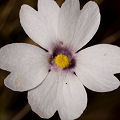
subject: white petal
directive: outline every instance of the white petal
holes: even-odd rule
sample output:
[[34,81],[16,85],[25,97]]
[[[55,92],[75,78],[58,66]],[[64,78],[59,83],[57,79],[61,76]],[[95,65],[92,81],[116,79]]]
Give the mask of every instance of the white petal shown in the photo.
[[70,120],[78,118],[83,112],[86,107],[87,103],[87,95],[85,89],[81,83],[78,79],[78,77],[71,73],[65,74],[66,73],[60,75],[62,76],[59,76],[59,80],[60,84],[59,82],[58,93],[58,106],[59,104],[58,110],[60,117],[63,120]]
[[66,44],[70,43],[73,39],[74,34],[77,22],[80,12],[80,7],[79,0],[65,0],[65,1],[62,6],[60,10],[58,25],[58,39],[64,43]]
[[[56,32],[57,25],[56,27],[58,17],[57,16],[59,9],[58,9],[59,7],[55,4],[53,4],[53,1],[49,0],[49,1],[44,0],[43,2],[43,0],[39,0],[39,11],[34,10],[34,9],[27,5],[23,5],[21,8],[20,13],[20,21],[23,28],[30,38],[40,45],[41,46],[45,48],[45,49],[49,49],[51,44],[52,44],[52,42],[56,41],[56,37],[57,31]],[[49,13],[49,15],[47,14],[45,13]],[[50,24],[52,23],[54,22],[54,24]],[[41,6],[40,4],[41,2]],[[49,4],[46,4],[47,3]]]
[[57,91],[57,81],[58,77],[54,72],[50,72],[47,77],[43,82],[41,85],[34,89],[28,92],[28,101],[33,111],[39,115],[40,117],[45,118],[49,118],[53,116],[57,109],[56,103]]
[[84,85],[90,89],[94,91],[100,92],[104,92],[111,91],[119,87],[120,83],[120,81],[112,74],[119,73],[120,71],[120,48],[112,45],[102,44],[100,45],[96,45],[85,49],[81,51],[77,54],[77,58],[76,73]]
[[95,45],[87,48],[81,51],[77,54],[78,60],[78,64],[79,66],[83,65],[97,68],[103,69],[105,72],[105,70],[110,72],[114,74],[116,73],[120,73],[120,48],[116,46],[107,44],[98,44],[100,45]]
[[16,91],[25,91],[29,89],[31,89],[35,87],[42,82],[46,75],[47,75],[48,71],[48,61],[46,52],[40,48],[36,47],[37,46],[21,43],[15,43],[7,45],[0,49],[0,68],[1,68],[8,71],[12,72],[5,80],[5,85],[9,88]]
[[77,118],[81,115],[86,107],[87,103],[87,95],[85,90],[83,86],[76,76],[75,75],[71,73],[57,72],[51,71],[53,72],[50,72],[45,80],[39,87],[28,92],[28,98],[29,104],[30,104],[33,111],[43,118],[49,118],[53,116],[57,109],[58,110],[61,120],[69,120]]
[[41,16],[42,14],[44,18],[45,16],[46,22],[49,24],[47,25],[52,25],[53,27],[54,32],[53,30],[52,32],[56,33],[57,31],[58,21],[58,17],[60,8],[54,0],[38,0],[38,11]]
[[88,43],[92,38],[96,32],[99,26],[100,22],[100,14],[98,5],[94,2],[90,1],[91,2],[86,3],[82,10],[81,10],[80,14],[76,28],[75,32],[74,33],[74,37],[72,41],[71,40],[71,45],[75,46],[74,47],[73,49],[76,51],[78,50]]

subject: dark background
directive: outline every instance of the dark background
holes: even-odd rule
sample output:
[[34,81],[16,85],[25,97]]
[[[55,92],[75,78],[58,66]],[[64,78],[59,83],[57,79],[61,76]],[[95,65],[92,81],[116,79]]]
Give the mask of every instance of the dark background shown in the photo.
[[[19,17],[19,11],[22,4],[27,4],[31,6],[36,9],[37,4],[37,0],[0,0],[0,47],[10,43],[21,42],[23,42],[36,45],[32,40],[28,38],[28,37],[23,30],[20,24]],[[43,119],[42,119],[33,112],[31,111],[29,106],[27,103],[27,92],[14,92],[10,90],[4,86],[4,79],[9,73],[0,69],[0,120],[45,120]],[[93,38],[85,47],[90,46],[95,44],[104,43],[114,44],[115,45],[120,46],[120,0],[93,0],[97,2],[100,8],[101,16],[101,23],[99,29],[96,34]],[[88,105],[86,109],[82,115],[78,120],[120,120],[120,88],[118,88],[118,89],[111,92],[105,93],[101,93],[93,92],[87,89],[86,88],[88,95]],[[58,113],[57,113],[49,120],[58,120],[60,119],[58,115]],[[89,0],[80,0],[81,6],[82,6]],[[60,6],[64,0],[56,0],[59,5]],[[117,74],[116,77],[120,78],[120,74]]]

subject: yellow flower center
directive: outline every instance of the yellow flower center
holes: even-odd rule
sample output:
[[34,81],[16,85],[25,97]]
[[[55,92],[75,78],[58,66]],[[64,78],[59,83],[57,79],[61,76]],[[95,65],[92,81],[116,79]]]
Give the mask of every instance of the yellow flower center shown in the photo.
[[56,56],[54,60],[55,64],[61,68],[62,69],[69,66],[70,62],[68,57],[66,55],[60,54]]

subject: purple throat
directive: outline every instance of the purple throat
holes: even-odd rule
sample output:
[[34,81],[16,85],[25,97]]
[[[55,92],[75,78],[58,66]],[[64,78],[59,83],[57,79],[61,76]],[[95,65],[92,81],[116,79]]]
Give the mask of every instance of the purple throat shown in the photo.
[[63,70],[67,70],[72,69],[75,67],[76,63],[75,57],[73,55],[71,51],[67,48],[59,46],[58,46],[54,47],[54,48],[51,55],[50,54],[49,60],[49,64],[52,66],[54,66],[55,63],[54,62],[55,57],[60,54],[66,55],[69,59],[70,63],[71,64],[67,67],[63,68]]

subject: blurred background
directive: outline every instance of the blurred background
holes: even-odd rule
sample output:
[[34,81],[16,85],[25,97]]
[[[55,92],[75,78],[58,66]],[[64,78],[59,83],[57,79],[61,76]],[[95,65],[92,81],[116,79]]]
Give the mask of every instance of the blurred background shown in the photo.
[[[19,11],[22,4],[27,4],[31,6],[36,9],[37,7],[37,0],[0,0],[0,47],[1,47],[7,44],[23,42],[36,45],[25,33],[22,28],[20,24],[19,17]],[[14,92],[4,86],[4,80],[5,78],[9,73],[0,69],[0,120],[44,120],[37,115],[33,112],[31,111],[30,107],[27,103],[27,92]],[[120,47],[120,0],[93,0],[96,1],[100,8],[101,16],[101,23],[99,29],[96,34],[93,38],[85,47],[101,43],[107,43],[116,45]],[[118,89],[111,92],[105,93],[99,93],[90,91],[86,88],[88,95],[88,105],[86,109],[80,118],[76,119],[79,120],[120,120],[120,88],[118,88]],[[58,113],[57,113],[49,120],[60,120]],[[81,5],[81,9],[85,3],[90,0],[80,0]],[[56,0],[60,7],[64,0]],[[115,76],[120,79],[120,74],[116,74]]]

